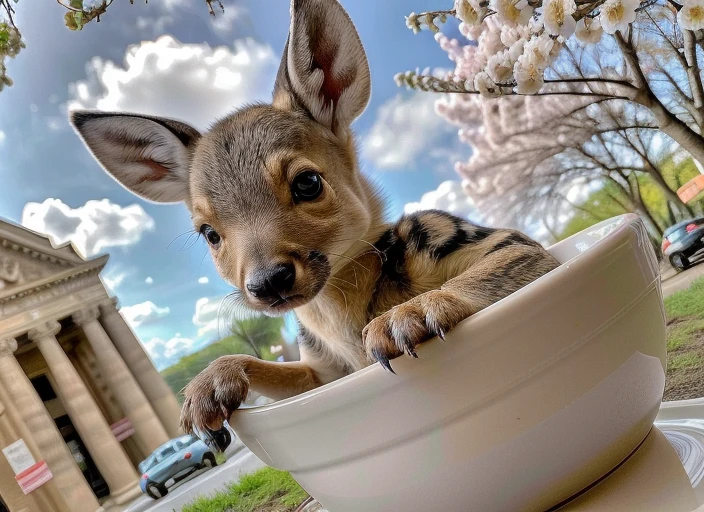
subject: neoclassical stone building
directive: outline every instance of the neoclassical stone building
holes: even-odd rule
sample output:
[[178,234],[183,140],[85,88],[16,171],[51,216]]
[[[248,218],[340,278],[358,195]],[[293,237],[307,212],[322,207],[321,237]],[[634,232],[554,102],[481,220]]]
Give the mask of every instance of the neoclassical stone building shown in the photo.
[[[174,395],[154,367],[132,331],[116,308],[116,299],[109,297],[99,276],[109,257],[84,260],[70,245],[54,248],[46,238],[11,223],[0,221],[0,450],[0,511],[94,512],[98,510],[121,510],[121,506],[139,495],[137,464],[163,442],[178,435],[179,406]],[[43,460],[54,477],[26,495],[20,486],[38,482],[32,469],[19,472],[33,462],[40,468]]]

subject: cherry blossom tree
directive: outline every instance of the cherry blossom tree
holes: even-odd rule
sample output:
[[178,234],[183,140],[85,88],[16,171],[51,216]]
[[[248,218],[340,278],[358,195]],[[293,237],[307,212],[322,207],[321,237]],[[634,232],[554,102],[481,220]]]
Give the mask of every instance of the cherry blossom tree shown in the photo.
[[[551,96],[560,100],[590,101],[595,104],[616,105],[624,112],[638,110],[639,115],[700,162],[704,164],[704,89],[702,85],[701,60],[704,56],[704,1],[700,0],[472,0],[455,0],[454,9],[408,15],[406,24],[416,32],[426,28],[436,33],[436,39],[454,64],[454,69],[446,76],[436,76],[416,71],[396,74],[397,83],[414,89],[450,93],[462,98],[481,96],[478,102],[460,99],[440,108],[442,114],[455,123],[473,109],[480,108],[487,99],[501,97],[496,103],[510,101],[510,96],[521,95],[535,97]],[[460,31],[467,41],[452,40],[441,33],[438,25],[446,21],[450,15],[461,19]],[[474,179],[475,185],[489,181],[517,179],[515,168],[506,177],[486,176]],[[478,166],[460,166],[461,173],[477,172]],[[530,148],[536,151],[543,143],[538,141]],[[478,119],[474,118],[465,124],[476,125]],[[577,129],[573,137],[580,137],[581,130]],[[467,138],[466,126],[461,138]]]
[[[662,165],[673,152],[673,145],[656,129],[646,109],[626,103],[600,102],[589,96],[515,96],[486,100],[474,95],[455,95],[437,103],[438,112],[459,127],[460,139],[474,148],[470,160],[456,164],[456,170],[463,178],[464,189],[488,221],[526,228],[541,218],[549,222],[550,231],[558,229],[554,222],[567,220],[571,211],[582,209],[578,198],[601,188],[624,211],[639,213],[644,219],[653,238],[657,238],[668,225],[693,213],[690,207],[682,203],[670,187]],[[664,216],[645,201],[642,187],[654,190],[668,206]]]

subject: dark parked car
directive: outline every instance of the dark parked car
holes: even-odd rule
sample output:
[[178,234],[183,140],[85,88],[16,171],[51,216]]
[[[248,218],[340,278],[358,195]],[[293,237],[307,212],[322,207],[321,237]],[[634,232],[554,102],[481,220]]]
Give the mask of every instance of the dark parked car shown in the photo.
[[671,264],[678,272],[689,268],[693,262],[701,257],[700,251],[704,248],[704,217],[695,217],[678,223],[666,229],[664,233],[662,244],[662,252],[669,260]]
[[143,474],[140,483],[141,490],[153,499],[157,499],[167,495],[169,487],[193,474],[200,469],[213,467],[217,465],[214,451],[205,443],[193,435],[186,435],[169,441],[158,448],[146,459],[139,466],[139,470]]

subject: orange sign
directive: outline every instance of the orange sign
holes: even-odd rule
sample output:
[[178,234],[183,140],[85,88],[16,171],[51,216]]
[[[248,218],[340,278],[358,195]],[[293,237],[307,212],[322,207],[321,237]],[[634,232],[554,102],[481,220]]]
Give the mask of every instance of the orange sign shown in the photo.
[[677,192],[678,197],[685,203],[690,202],[700,197],[704,191],[704,174],[700,174],[679,188]]

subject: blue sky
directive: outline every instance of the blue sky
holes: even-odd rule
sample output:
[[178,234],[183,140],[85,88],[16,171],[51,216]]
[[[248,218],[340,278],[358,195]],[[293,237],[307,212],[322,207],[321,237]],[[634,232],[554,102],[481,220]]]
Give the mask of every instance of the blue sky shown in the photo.
[[[126,316],[160,368],[217,337],[213,324],[219,299],[231,289],[218,278],[203,241],[183,247],[188,237],[178,237],[192,228],[185,206],[150,205],[125,191],[101,170],[66,123],[67,108],[77,106],[110,110],[126,110],[179,118],[201,128],[245,102],[268,99],[289,25],[288,0],[224,1],[226,12],[212,20],[202,3],[185,0],[155,0],[145,3],[115,2],[99,24],[92,22],[82,32],[71,32],[63,26],[63,7],[47,1],[41,9],[29,8],[30,0],[18,2],[16,20],[28,45],[7,68],[16,84],[0,93],[0,216],[53,236],[56,242],[71,240],[88,255],[110,252],[111,258],[103,277],[111,292],[119,297]],[[451,63],[428,31],[415,35],[405,27],[404,15],[438,7],[436,0],[342,1],[357,26],[369,58],[373,83],[371,104],[355,125],[361,150],[363,171],[377,181],[388,197],[392,213],[399,216],[407,203],[422,201],[425,207],[453,205],[471,209],[464,198],[457,199],[458,184],[441,183],[458,179],[451,162],[469,156],[469,148],[459,145],[455,130],[433,112],[434,95],[400,90],[393,81],[394,73],[418,67],[449,68]],[[455,23],[443,30],[458,38]]]

